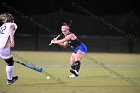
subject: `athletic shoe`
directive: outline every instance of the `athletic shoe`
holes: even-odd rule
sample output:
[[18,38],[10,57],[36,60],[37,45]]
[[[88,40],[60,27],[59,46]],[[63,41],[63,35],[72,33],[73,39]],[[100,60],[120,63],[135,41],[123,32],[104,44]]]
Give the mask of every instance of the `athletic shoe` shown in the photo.
[[80,75],[76,76],[73,74],[67,77],[69,78],[73,78],[80,77],[78,76]]
[[14,76],[16,77],[12,77],[12,80],[7,80],[7,85],[11,85],[13,83],[17,80],[18,80],[18,76]]
[[79,76],[79,74],[76,70],[70,69],[70,72],[76,76]]

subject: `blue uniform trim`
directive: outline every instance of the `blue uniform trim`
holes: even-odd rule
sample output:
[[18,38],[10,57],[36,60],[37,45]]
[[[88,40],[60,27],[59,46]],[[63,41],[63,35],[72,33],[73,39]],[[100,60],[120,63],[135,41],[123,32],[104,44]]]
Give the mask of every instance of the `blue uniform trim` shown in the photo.
[[77,53],[78,49],[79,50],[85,53],[86,55],[87,51],[87,48],[84,43],[81,43],[79,46],[73,49],[73,53]]

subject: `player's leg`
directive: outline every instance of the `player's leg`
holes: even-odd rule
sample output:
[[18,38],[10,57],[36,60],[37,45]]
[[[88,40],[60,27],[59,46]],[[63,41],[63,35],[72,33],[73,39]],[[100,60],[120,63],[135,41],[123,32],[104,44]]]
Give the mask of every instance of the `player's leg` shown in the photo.
[[7,82],[8,85],[9,83],[9,85],[15,82],[18,78],[17,76],[15,77],[13,77],[14,64],[13,57],[12,57],[10,48],[4,48],[0,50],[1,59],[2,57],[5,61],[7,65],[6,66]]
[[71,65],[73,65],[73,69],[72,69],[69,71],[73,74],[72,75],[68,77],[74,78],[79,76],[79,73],[78,72],[80,68],[81,62],[80,61],[84,56],[85,54],[79,50],[78,49],[77,53],[72,53],[72,59],[74,60],[71,61]]
[[[70,62],[72,70],[71,68],[70,72],[75,75],[72,77],[78,77],[79,75],[78,70],[79,72],[80,67],[80,63],[81,65],[80,60],[82,57],[78,55],[79,53],[78,54],[74,52],[73,52],[71,56]],[[78,51],[77,50],[77,52],[78,52]]]
[[75,61],[74,56],[77,54],[73,53],[72,54],[70,58],[70,63],[71,69],[75,70]]
[[84,57],[87,52],[87,49],[85,45],[83,44],[81,44],[78,48],[73,51],[72,55],[71,59],[72,58],[71,64],[75,66],[72,67],[76,69],[72,70],[69,71],[75,75],[75,76],[79,76],[78,70],[79,72],[81,64],[80,60]]
[[87,47],[85,46],[86,45],[82,43],[78,48],[77,52],[76,50],[75,61],[75,68],[77,72],[80,70],[80,66],[81,64],[80,60],[84,57],[87,52]]
[[12,57],[8,59],[5,59],[6,64],[7,63],[6,67],[7,79],[7,84],[9,85],[15,82],[18,78],[18,76],[13,77],[14,64],[13,57]]
[[81,62],[80,60],[85,56],[85,53],[81,52],[83,51],[78,50],[75,56],[75,70],[78,72],[80,70]]
[[77,54],[73,53],[72,54],[70,58],[70,65],[71,67],[70,72],[73,74],[68,77],[70,78],[74,78],[79,76],[79,74],[75,69],[75,61],[74,56]]

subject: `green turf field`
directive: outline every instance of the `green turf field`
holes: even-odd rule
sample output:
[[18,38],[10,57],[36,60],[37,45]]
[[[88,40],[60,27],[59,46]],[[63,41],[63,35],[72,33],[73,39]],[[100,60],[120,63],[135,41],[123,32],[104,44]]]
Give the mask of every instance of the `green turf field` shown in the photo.
[[[34,71],[19,64],[15,63],[14,74],[19,76],[19,80],[13,84],[11,85],[6,85],[6,80],[5,65],[4,61],[0,59],[0,93],[140,93],[140,54],[130,54],[108,53],[89,53],[86,57],[82,59],[82,64],[80,72],[80,77],[78,78],[74,78],[70,79],[69,80],[68,75],[70,75],[69,68],[69,58],[71,53],[69,52],[43,52],[15,51],[12,53],[22,58],[16,58],[14,59],[19,59],[23,60],[23,59],[36,66],[42,66],[44,71],[42,73]],[[46,76],[48,73],[51,77],[52,78],[48,80],[47,81]],[[116,72],[117,74],[110,72],[110,70]],[[89,57],[95,58],[93,59],[95,60],[90,60]],[[133,85],[133,80],[134,82],[137,85]],[[124,78],[120,78],[121,75]]]

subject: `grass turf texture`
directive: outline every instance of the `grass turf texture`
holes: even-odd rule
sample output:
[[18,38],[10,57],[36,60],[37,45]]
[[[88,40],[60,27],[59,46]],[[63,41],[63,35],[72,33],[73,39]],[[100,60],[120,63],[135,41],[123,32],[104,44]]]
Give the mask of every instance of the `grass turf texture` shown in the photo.
[[[42,66],[44,70],[42,73],[38,72],[35,71],[20,65],[20,64],[15,63],[14,71],[14,75],[18,75],[19,76],[19,80],[10,86],[6,84],[5,62],[4,61],[0,59],[0,93],[125,93],[123,92],[132,93],[140,93],[140,54],[130,54],[108,53],[88,53],[87,57],[88,56],[89,56],[95,59],[95,60],[104,64],[111,69],[125,77],[136,82],[137,84],[136,86],[132,86],[129,82],[124,79],[122,79],[118,78],[115,74],[111,73],[102,67],[100,65],[96,64],[88,59],[86,57],[81,60],[82,64],[80,72],[80,77],[78,78],[68,78],[68,75],[70,75],[69,68],[69,58],[71,54],[70,52],[44,52],[14,51],[13,53],[28,61],[24,63],[30,63],[36,66]],[[46,73],[51,75],[51,77],[48,81],[46,78]]]

